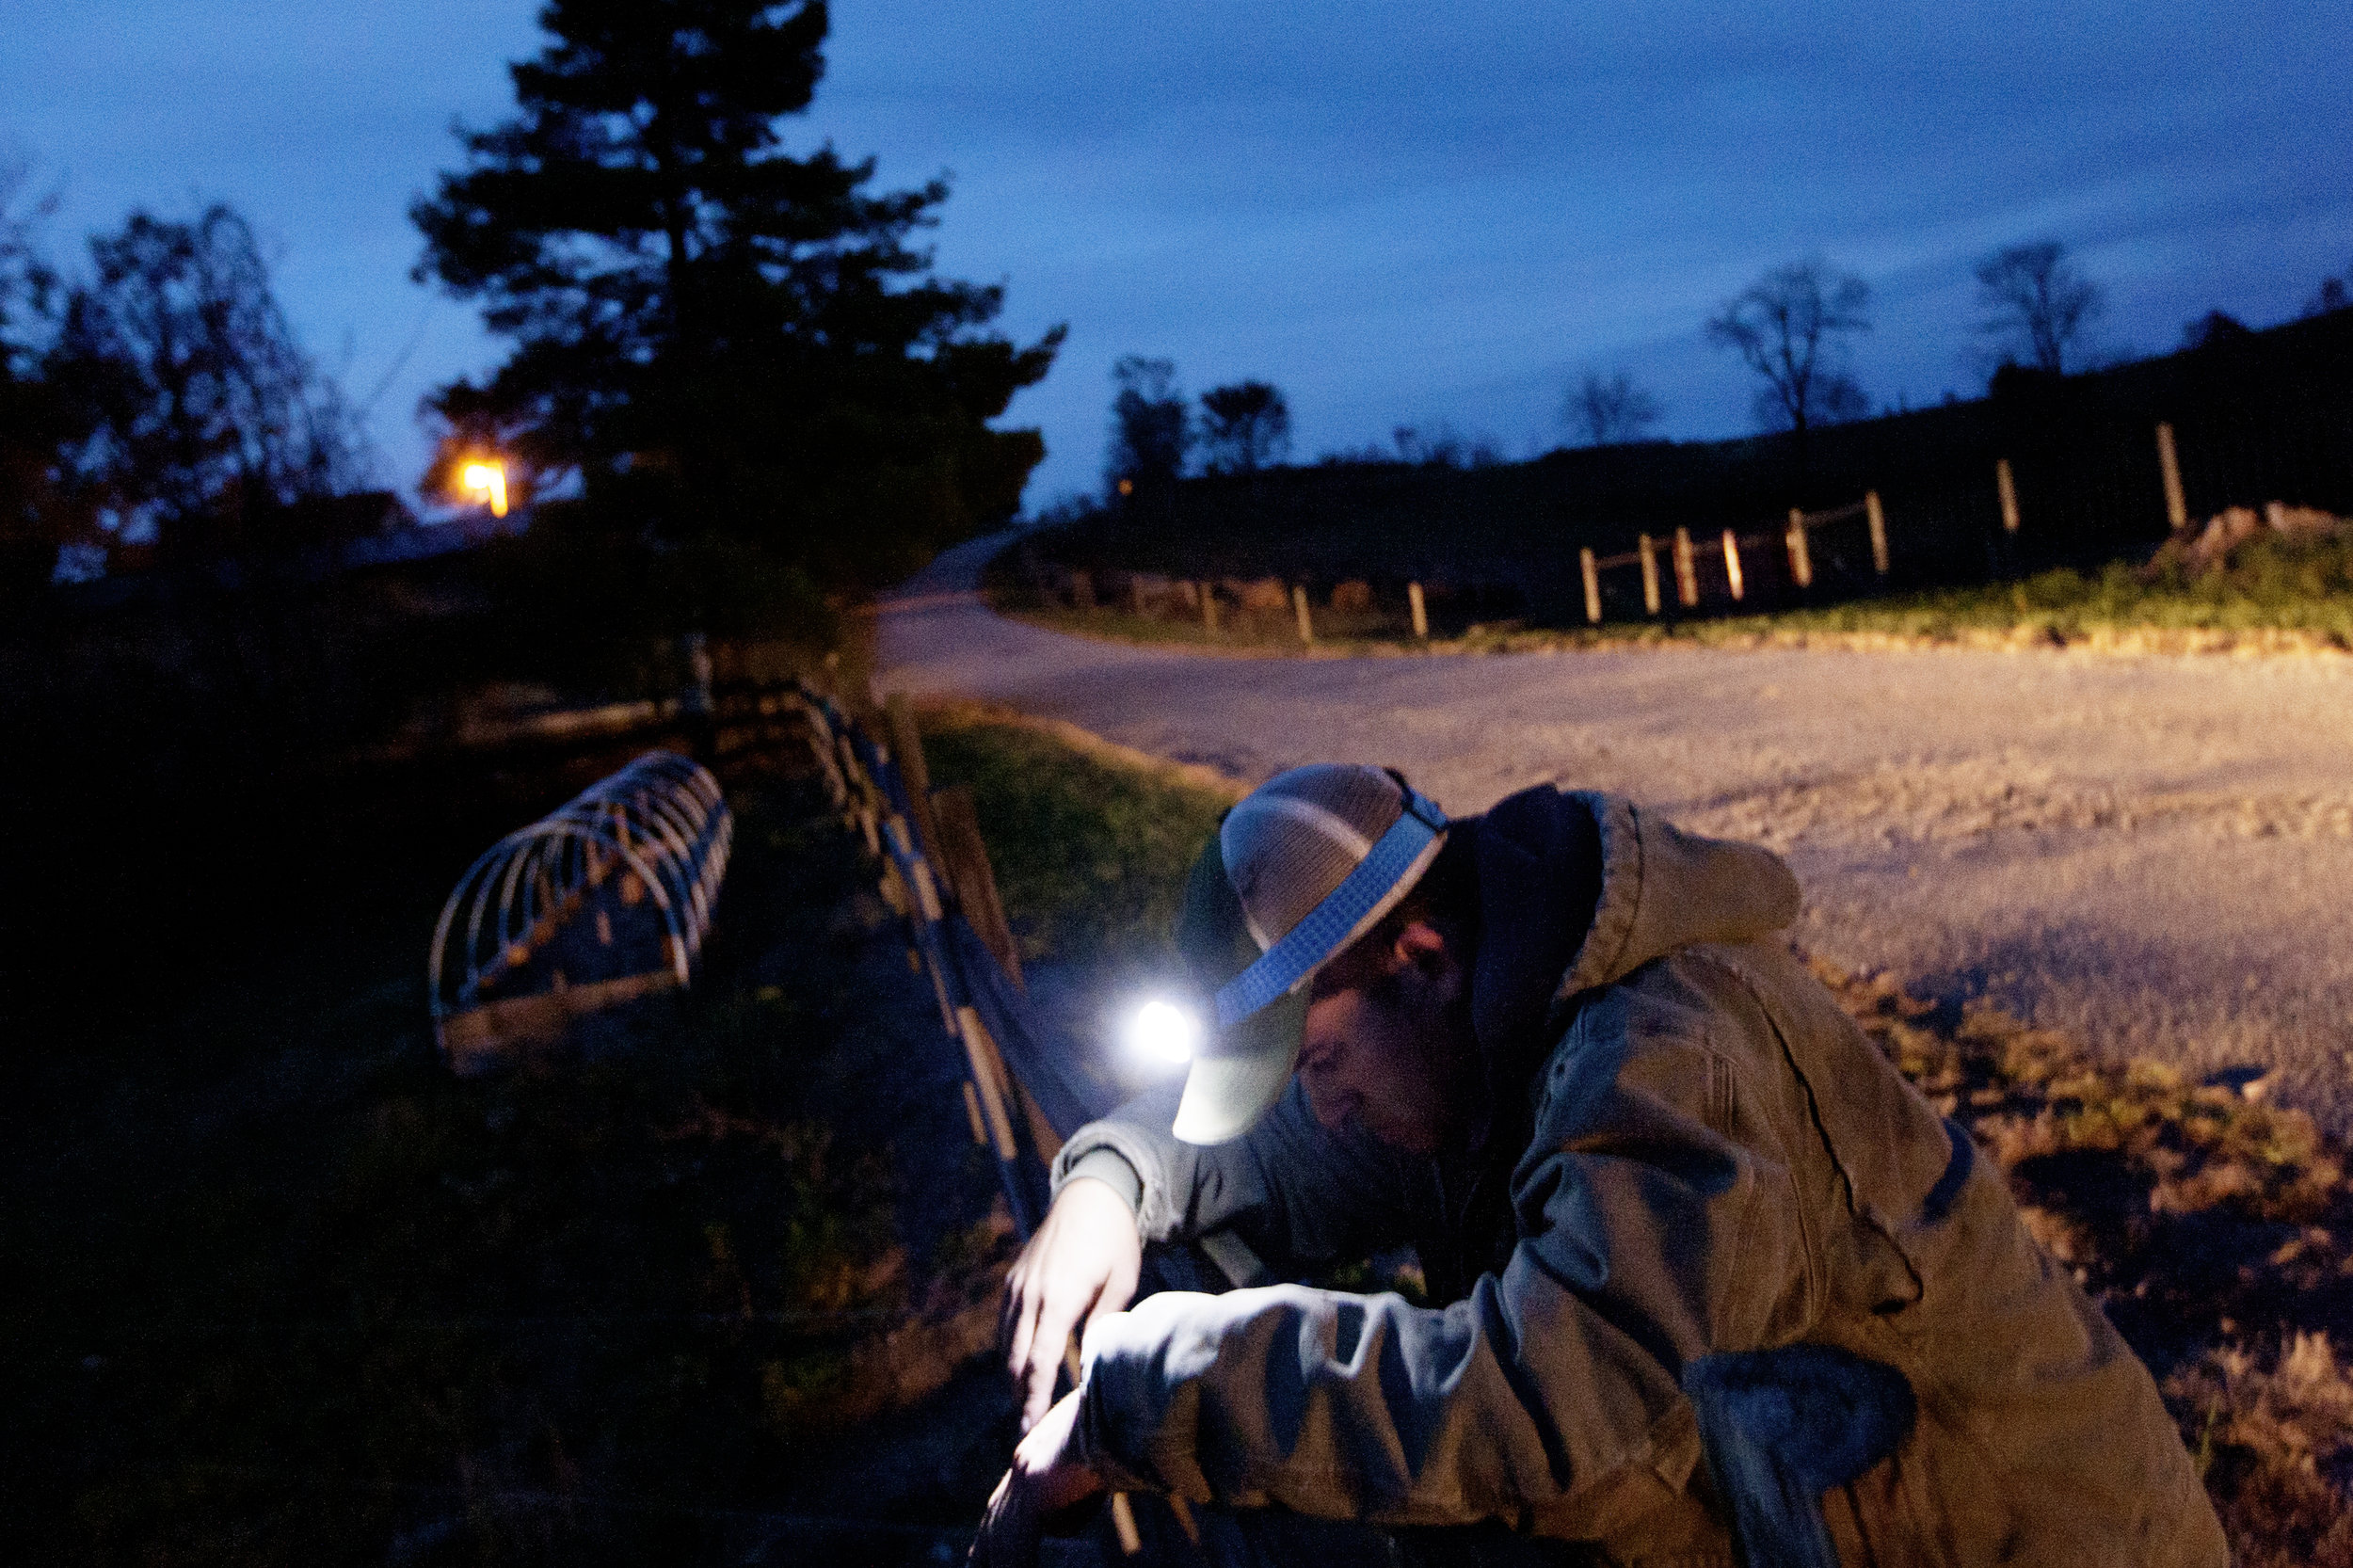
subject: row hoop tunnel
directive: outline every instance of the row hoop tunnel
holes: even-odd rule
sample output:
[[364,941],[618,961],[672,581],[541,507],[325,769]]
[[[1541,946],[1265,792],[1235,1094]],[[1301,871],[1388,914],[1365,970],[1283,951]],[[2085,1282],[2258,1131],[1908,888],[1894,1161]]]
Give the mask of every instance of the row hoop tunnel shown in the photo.
[[617,873],[620,903],[649,901],[662,920],[662,952],[637,968],[685,987],[700,952],[732,844],[734,823],[716,779],[706,768],[678,752],[648,751],[540,820],[500,840],[473,862],[453,888],[437,920],[428,956],[428,997],[437,1043],[448,1054],[450,1021],[491,1000],[503,983],[515,984],[552,936]]

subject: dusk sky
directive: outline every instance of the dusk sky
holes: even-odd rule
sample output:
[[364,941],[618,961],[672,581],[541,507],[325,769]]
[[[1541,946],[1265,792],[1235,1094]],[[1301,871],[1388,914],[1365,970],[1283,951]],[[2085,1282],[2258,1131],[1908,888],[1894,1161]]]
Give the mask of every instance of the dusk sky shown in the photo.
[[[1064,320],[1071,337],[1050,378],[1017,400],[1010,423],[1042,425],[1050,450],[1029,504],[1099,484],[1112,359],[1129,351],[1173,358],[1188,392],[1251,376],[1281,385],[1295,414],[1294,460],[1382,440],[1406,423],[1490,438],[1514,457],[1560,443],[1562,392],[1582,369],[1630,369],[1667,408],[1661,433],[1686,440],[1750,431],[1748,373],[1701,333],[1707,314],[1765,267],[1815,252],[1871,281],[1877,327],[1855,356],[1865,391],[1887,406],[1977,390],[1971,262],[2004,242],[2061,239],[2110,296],[2096,345],[2106,354],[2169,350],[2186,320],[2218,307],[2260,327],[2295,315],[2324,278],[2353,265],[2353,5],[2238,3],[1725,6],[1598,4],[1042,0],[1032,4],[840,0],[815,107],[787,128],[790,143],[876,156],[890,185],[950,172],[955,188],[934,239],[944,273],[1008,285],[1003,328],[1024,341]],[[411,488],[428,449],[414,409],[428,388],[501,358],[468,307],[408,280],[420,246],[405,209],[457,156],[451,120],[488,125],[512,110],[505,64],[540,47],[528,0],[323,6],[288,0],[8,0],[0,39],[0,145],[64,200],[46,234],[53,256],[78,264],[82,236],[139,206],[180,216],[216,198],[244,210],[273,246],[280,296],[308,344],[366,405],[385,479]]]

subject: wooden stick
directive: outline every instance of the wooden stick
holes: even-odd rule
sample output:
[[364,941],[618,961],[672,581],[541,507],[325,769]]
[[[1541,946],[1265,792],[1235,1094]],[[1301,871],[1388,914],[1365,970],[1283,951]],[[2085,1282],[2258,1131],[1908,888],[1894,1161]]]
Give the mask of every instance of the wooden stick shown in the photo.
[[1889,572],[1890,567],[1884,515],[1878,493],[1873,490],[1866,492],[1865,504],[1875,568],[1878,574],[1883,576]]
[[1589,623],[1597,624],[1603,619],[1595,555],[1591,548],[1582,548],[1579,552],[1581,576],[1586,612]]
[[1728,527],[1722,534],[1722,546],[1730,592],[1736,602],[1744,598],[1744,579],[1737,535]]
[[1212,638],[1218,635],[1218,615],[1213,584],[1204,581],[1200,585],[1200,598],[1206,633]]
[[1294,584],[1292,588],[1292,600],[1300,639],[1304,646],[1313,646],[1314,636],[1307,596],[1304,585]]
[[1655,616],[1661,612],[1658,572],[1653,551],[1653,541],[1649,534],[1639,535],[1638,549],[1642,576],[1644,602],[1646,614]]
[[1675,530],[1673,547],[1673,562],[1677,584],[1678,600],[1686,608],[1697,607],[1698,601],[1698,589],[1693,548],[1688,528],[1679,526]]
[[1421,584],[1417,581],[1408,583],[1408,600],[1413,633],[1418,639],[1427,639],[1429,632],[1424,593]]
[[2011,466],[2007,458],[1997,459],[1995,475],[2003,526],[2006,533],[2016,534],[2020,526],[2020,515]]
[[2177,532],[2188,526],[2185,498],[2178,464],[2173,428],[2169,423],[2159,423],[2156,427],[2156,439],[2169,526]]
[[[1122,1493],[1112,1493],[1109,1501],[1109,1512],[1124,1556],[1134,1556],[1141,1552],[1143,1544],[1128,1496]],[[1077,1343],[1074,1339],[1065,1343],[1064,1366],[1075,1390],[1081,1380],[1082,1370]],[[1180,1523],[1197,1545],[1198,1535],[1188,1512],[1179,1514]],[[1182,1507],[1179,1499],[1172,1499],[1172,1506]]]
[[1804,515],[1801,509],[1794,507],[1789,510],[1789,521],[1785,539],[1793,580],[1801,589],[1810,587],[1813,579],[1805,526]]

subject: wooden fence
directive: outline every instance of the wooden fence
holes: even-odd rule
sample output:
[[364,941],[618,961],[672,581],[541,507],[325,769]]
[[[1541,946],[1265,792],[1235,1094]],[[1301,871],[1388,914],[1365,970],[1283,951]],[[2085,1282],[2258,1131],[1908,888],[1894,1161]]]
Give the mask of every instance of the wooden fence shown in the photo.
[[[904,922],[911,969],[928,980],[949,1048],[961,1055],[963,1098],[972,1137],[994,1159],[1016,1232],[1026,1240],[1042,1220],[1049,1199],[1048,1168],[1065,1135],[1113,1108],[1115,1093],[1083,1070],[1078,1047],[1030,1009],[1017,947],[999,895],[968,788],[933,788],[917,724],[904,696],[892,695],[880,708],[884,739],[833,697],[795,681],[788,699],[807,722],[808,745],[846,829],[857,834],[879,864],[881,895]],[[1195,1516],[1181,1499],[1136,1501],[1114,1494],[1108,1512],[1121,1552],[1139,1562],[1236,1565],[1254,1560],[1231,1514]],[[1265,1281],[1264,1266],[1239,1238],[1221,1232],[1190,1246],[1147,1248],[1144,1289],[1220,1290]],[[1075,1344],[1065,1359],[1073,1382],[1080,1373]]]
[[[1656,619],[1674,611],[1718,610],[1814,591],[1826,540],[1837,568],[1833,577],[1854,577],[1866,552],[1873,579],[1889,579],[1899,552],[1881,494],[1872,489],[1853,503],[1810,513],[1794,507],[1770,530],[1750,533],[1726,528],[1699,536],[1684,526],[1663,535],[1641,534],[1632,551],[1604,555],[1586,546],[1577,551],[1585,621],[1596,626],[1611,616],[1613,603],[1633,604],[1637,580],[1641,616]],[[1309,648],[1317,643],[1316,607],[1305,584],[1270,577],[1253,582],[1180,580],[1142,572],[1105,576],[1130,613],[1144,616],[1168,609],[1197,617],[1212,639],[1234,611],[1272,616],[1287,608],[1299,643]],[[2189,516],[2172,425],[2154,426],[2154,443],[2168,526],[2176,534],[2187,527]],[[2011,462],[2005,456],[1993,462],[1986,496],[2006,537],[2019,536],[2032,507],[2023,503]],[[1049,594],[1085,611],[1098,604],[1096,574],[1073,569]],[[1431,623],[1424,583],[1406,584],[1408,619],[1415,639],[1430,638]],[[1369,605],[1369,585],[1353,580],[1335,588],[1328,607],[1337,612]],[[1850,548],[1857,566],[1844,565]]]

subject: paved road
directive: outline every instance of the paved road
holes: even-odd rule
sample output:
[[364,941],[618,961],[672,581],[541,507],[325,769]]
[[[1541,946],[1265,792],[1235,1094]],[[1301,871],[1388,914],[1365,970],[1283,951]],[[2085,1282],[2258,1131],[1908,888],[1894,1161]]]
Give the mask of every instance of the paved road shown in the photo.
[[1894,971],[1918,993],[1946,999],[1982,996],[2115,1053],[2153,1055],[2200,1072],[2242,1065],[2272,1070],[2272,1092],[2353,1132],[2353,657],[2103,656],[2052,651],[1682,650],[1335,660],[1247,659],[1121,647],[1058,635],[991,616],[968,591],[994,540],[951,552],[884,607],[881,683],[914,693],[970,696],[1071,721],[1122,744],[1256,780],[1306,760],[1356,759],[1397,764],[1451,812],[1476,811],[1511,791],[1544,781],[1625,792],[1700,831],[1764,841],[1790,860],[1808,894],[1799,939],[1843,965]]

